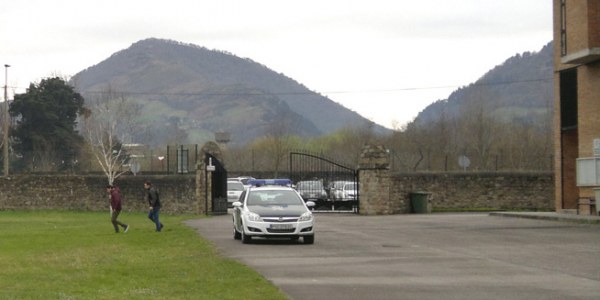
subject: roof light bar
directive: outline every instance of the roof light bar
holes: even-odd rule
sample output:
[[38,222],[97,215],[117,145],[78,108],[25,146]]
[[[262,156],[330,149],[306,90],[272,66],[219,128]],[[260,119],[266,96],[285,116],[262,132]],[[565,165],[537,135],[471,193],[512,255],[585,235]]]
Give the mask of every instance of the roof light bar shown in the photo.
[[248,181],[248,184],[255,187],[273,185],[282,186],[286,186],[291,187],[293,182],[289,179],[253,179]]

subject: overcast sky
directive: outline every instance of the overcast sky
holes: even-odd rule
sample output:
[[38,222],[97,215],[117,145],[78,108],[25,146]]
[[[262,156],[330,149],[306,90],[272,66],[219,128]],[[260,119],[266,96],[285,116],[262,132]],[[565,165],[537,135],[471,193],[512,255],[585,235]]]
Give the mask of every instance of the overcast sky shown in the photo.
[[388,127],[397,127],[410,121],[431,102],[446,98],[455,89],[473,82],[489,70],[517,53],[538,51],[552,39],[552,0],[427,0],[419,1],[397,0],[305,0],[297,1],[275,0],[211,0],[134,1],[130,0],[2,0],[0,4],[0,63],[12,65],[8,70],[8,89],[21,94],[28,85],[50,76],[71,76],[140,40],[152,37],[173,40],[228,52],[260,63],[299,82],[373,121]]

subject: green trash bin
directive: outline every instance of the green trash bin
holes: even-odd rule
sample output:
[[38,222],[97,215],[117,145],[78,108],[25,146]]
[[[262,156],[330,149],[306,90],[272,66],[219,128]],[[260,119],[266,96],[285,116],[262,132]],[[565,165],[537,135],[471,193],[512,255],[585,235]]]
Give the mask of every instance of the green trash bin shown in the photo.
[[431,211],[430,207],[429,202],[430,193],[426,192],[411,192],[410,194],[411,212],[414,213],[421,214],[430,213]]

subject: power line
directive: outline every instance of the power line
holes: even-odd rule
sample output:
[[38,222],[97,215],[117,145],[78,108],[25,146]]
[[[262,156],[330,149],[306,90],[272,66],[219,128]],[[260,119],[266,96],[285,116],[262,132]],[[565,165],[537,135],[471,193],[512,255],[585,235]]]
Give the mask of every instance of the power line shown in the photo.
[[[551,78],[534,78],[536,79],[513,80],[490,82],[478,82],[467,85],[441,85],[433,86],[411,87],[405,87],[386,89],[345,90],[336,90],[319,92],[313,91],[285,92],[287,91],[277,92],[242,92],[238,93],[234,92],[197,92],[193,93],[145,92],[120,91],[116,94],[129,95],[162,96],[226,96],[261,96],[265,95],[278,96],[294,96],[319,94],[324,94],[328,95],[335,94],[357,94],[380,93],[430,90],[456,88],[478,86],[494,86],[507,85],[520,83],[543,82],[554,80]],[[79,93],[99,94],[115,93],[115,91],[85,90]],[[22,87],[9,86],[9,88],[16,89],[26,89]]]
[[244,96],[260,96],[264,95],[279,96],[294,96],[303,95],[324,94],[328,95],[335,94],[354,94],[377,93],[411,91],[428,90],[480,86],[494,86],[507,85],[521,83],[544,82],[553,80],[553,78],[538,78],[536,79],[517,80],[509,81],[487,82],[482,82],[465,85],[446,85],[436,86],[414,87],[406,87],[386,89],[351,90],[338,90],[318,92],[314,91],[282,92],[196,92],[192,93],[178,92],[155,92],[109,91],[85,90],[79,93],[99,94],[114,93],[125,95],[165,96]]

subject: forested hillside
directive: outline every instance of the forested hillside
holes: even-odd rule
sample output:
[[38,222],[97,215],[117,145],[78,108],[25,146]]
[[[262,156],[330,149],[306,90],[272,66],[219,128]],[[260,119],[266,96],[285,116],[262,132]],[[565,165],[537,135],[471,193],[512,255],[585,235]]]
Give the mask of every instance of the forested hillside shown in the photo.
[[393,170],[402,171],[505,170],[550,170],[552,163],[552,47],[550,43],[537,52],[528,52],[514,55],[485,74],[477,81],[455,90],[447,99],[437,101],[423,110],[414,121],[394,132],[383,129],[340,105],[311,91],[302,85],[255,62],[226,53],[170,41],[151,39],[141,41],[76,75],[71,82],[88,99],[100,98],[104,95],[122,93],[123,97],[134,100],[139,108],[135,117],[141,118],[146,132],[139,132],[137,142],[158,146],[185,143],[201,144],[214,138],[215,132],[231,132],[231,141],[226,154],[228,167],[233,170],[275,171],[287,170],[287,155],[290,150],[300,148],[325,155],[350,166],[357,166],[362,146],[366,143],[382,144],[390,149]]
[[544,46],[539,52],[518,54],[508,59],[482,76],[479,80],[455,91],[446,99],[435,102],[422,111],[417,118],[387,141],[392,149],[396,169],[410,171],[433,170],[551,170],[553,159],[552,118],[553,114],[552,47],[551,43]]
[[548,112],[552,110],[553,101],[552,86],[553,67],[552,62],[552,44],[548,43],[539,52],[518,54],[508,59],[485,74],[477,81],[453,92],[447,99],[439,100],[425,108],[416,118],[416,124],[424,124],[438,120],[442,115],[446,118],[457,118],[466,117],[474,105],[486,111],[489,117],[510,122],[537,122],[546,117]]
[[156,145],[172,143],[190,143],[201,144],[214,138],[214,132],[230,132],[233,143],[246,143],[283,127],[291,134],[307,137],[314,137],[332,132],[348,126],[368,126],[380,133],[390,132],[335,102],[310,90],[301,84],[258,63],[224,52],[167,40],[147,39],[135,43],[130,47],[114,54],[105,60],[75,75],[71,82],[87,99],[95,98],[109,91],[119,93],[137,102],[141,108],[139,113],[148,124],[149,133],[137,135],[138,142]]

